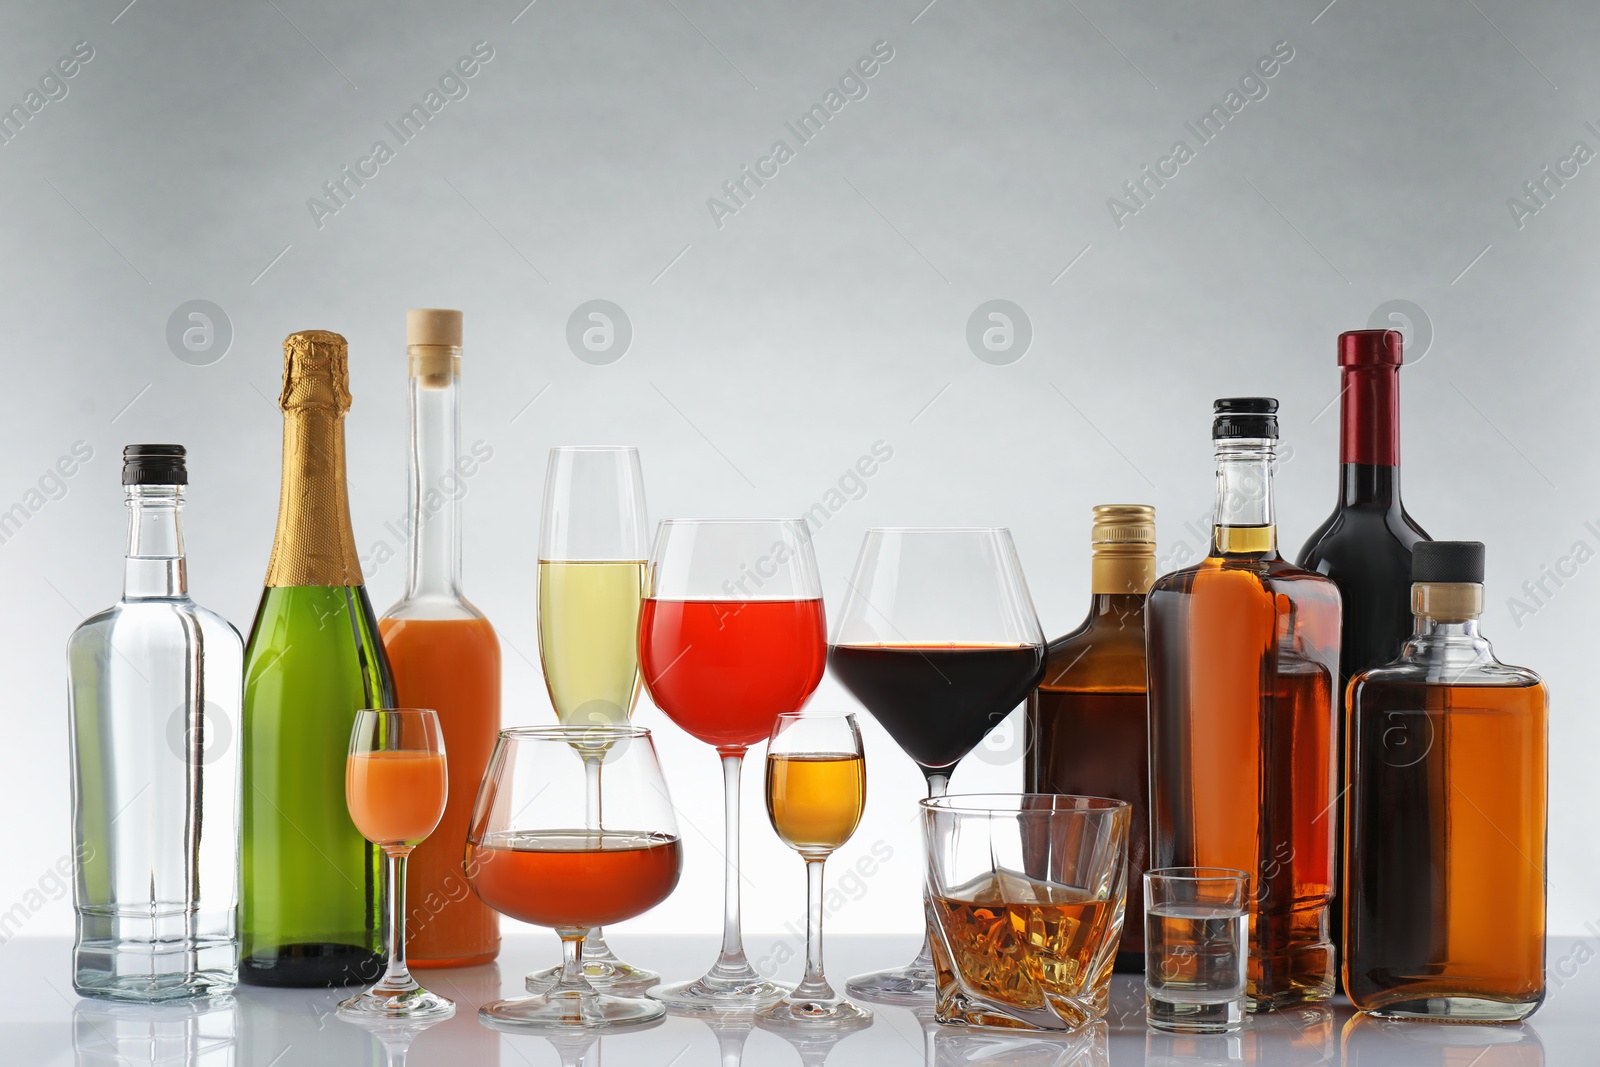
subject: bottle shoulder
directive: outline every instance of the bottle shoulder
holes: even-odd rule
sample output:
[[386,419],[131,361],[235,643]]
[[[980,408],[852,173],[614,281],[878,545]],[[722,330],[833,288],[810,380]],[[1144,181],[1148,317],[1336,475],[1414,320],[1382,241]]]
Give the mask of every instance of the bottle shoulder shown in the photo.
[[1292,602],[1302,598],[1338,602],[1339,592],[1336,583],[1326,575],[1304,568],[1274,553],[1262,555],[1212,556],[1190,567],[1161,576],[1151,586],[1150,604],[1153,609],[1159,599],[1174,594],[1189,594],[1217,579],[1237,581],[1251,579],[1263,590],[1288,596]]
[[1490,653],[1476,659],[1461,660],[1407,653],[1393,662],[1361,672],[1351,679],[1350,688],[1352,694],[1383,687],[1439,687],[1458,688],[1481,687],[1506,688],[1546,688],[1543,677],[1528,668],[1498,662]]
[[483,613],[463,596],[427,596],[413,597],[403,596],[382,614],[380,621],[434,620],[438,621],[461,620],[487,620]]
[[1338,509],[1307,541],[1297,558],[1299,567],[1338,578],[1342,574],[1391,572],[1402,581],[1409,581],[1412,552],[1416,544],[1430,538],[1401,508],[1353,506]]

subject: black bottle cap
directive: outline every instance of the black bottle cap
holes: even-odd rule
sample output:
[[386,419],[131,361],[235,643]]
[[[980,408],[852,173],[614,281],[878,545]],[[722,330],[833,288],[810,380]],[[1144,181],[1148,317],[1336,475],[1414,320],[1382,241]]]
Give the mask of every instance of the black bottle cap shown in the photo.
[[1276,440],[1279,435],[1277,418],[1278,400],[1266,397],[1236,397],[1219,399],[1214,402],[1213,440],[1235,438],[1260,438]]
[[125,447],[121,481],[123,485],[187,485],[187,477],[184,446],[173,444],[133,444]]
[[1425,541],[1414,545],[1412,564],[1412,582],[1417,583],[1463,583],[1482,584],[1485,576],[1485,545],[1480,541]]

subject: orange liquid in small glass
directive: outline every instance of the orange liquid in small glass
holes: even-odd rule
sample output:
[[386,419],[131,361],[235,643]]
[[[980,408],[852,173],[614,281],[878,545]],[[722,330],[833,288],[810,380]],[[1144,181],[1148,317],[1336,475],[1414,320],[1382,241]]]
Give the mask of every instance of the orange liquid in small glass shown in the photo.
[[445,806],[447,775],[445,757],[440,753],[415,751],[377,751],[350,755],[347,762],[346,793],[350,815],[358,830],[371,842],[384,844],[405,843],[414,844],[431,834],[439,822]]

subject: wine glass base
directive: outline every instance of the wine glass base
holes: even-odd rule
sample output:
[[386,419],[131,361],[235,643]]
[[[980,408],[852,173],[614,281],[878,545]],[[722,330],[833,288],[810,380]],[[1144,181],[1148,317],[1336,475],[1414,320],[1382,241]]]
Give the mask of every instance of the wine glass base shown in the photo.
[[846,983],[846,990],[850,996],[867,1001],[909,1006],[926,1005],[934,1000],[937,992],[937,982],[933,967],[914,965],[873,972],[852,977]]
[[556,992],[519,999],[499,1000],[483,1005],[479,1010],[480,1021],[495,1030],[544,1030],[582,1031],[640,1026],[661,1019],[665,1014],[665,1006],[650,999],[572,992]]
[[844,1026],[869,1022],[874,1015],[871,1011],[843,999],[830,1001],[786,998],[759,1013],[758,1022],[763,1028],[778,1031],[789,1028],[804,1029],[817,1025]]
[[693,981],[653,988],[649,995],[655,1000],[676,1010],[731,1013],[760,1011],[779,1002],[790,992],[789,988],[757,977],[733,979],[716,978],[709,975]]
[[[619,960],[585,960],[580,964],[580,973],[598,991],[642,996],[647,989],[660,982],[661,976],[655,972],[633,966]],[[562,974],[562,967],[556,966],[527,974],[524,987],[532,994],[544,993],[556,985]]]
[[455,1003],[421,987],[387,990],[379,985],[338,1004],[337,1013],[340,1017],[361,1022],[416,1022],[441,1020],[454,1016]]

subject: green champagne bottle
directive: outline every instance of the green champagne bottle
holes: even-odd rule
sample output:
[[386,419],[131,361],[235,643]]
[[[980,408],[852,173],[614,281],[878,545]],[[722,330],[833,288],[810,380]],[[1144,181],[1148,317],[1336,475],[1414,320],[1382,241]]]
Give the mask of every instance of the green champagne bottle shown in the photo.
[[381,973],[382,852],[363,838],[348,816],[344,792],[346,756],[356,711],[394,705],[392,676],[364,585],[352,532],[346,487],[343,419],[350,406],[346,341],[336,333],[306,330],[285,340],[285,368],[280,406],[284,414],[283,475],[277,528],[264,591],[245,652],[240,979],[251,984],[269,986],[322,986],[370,983]]

